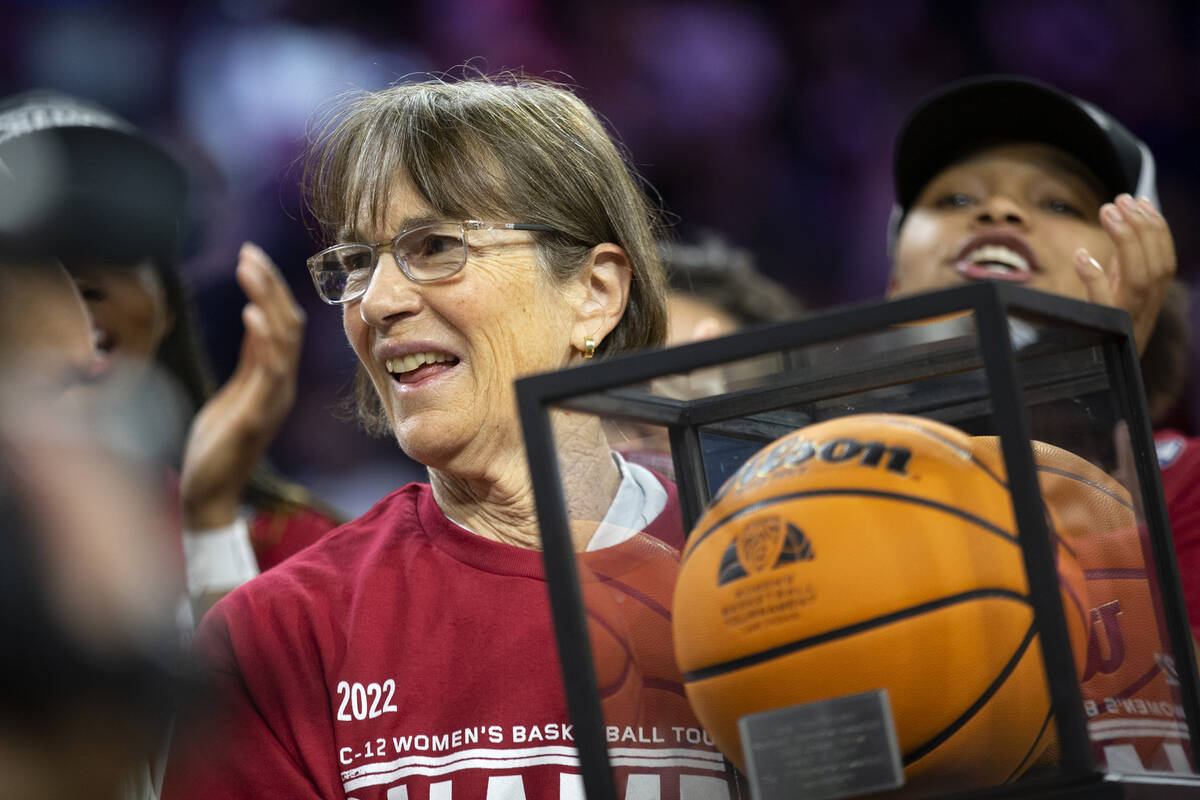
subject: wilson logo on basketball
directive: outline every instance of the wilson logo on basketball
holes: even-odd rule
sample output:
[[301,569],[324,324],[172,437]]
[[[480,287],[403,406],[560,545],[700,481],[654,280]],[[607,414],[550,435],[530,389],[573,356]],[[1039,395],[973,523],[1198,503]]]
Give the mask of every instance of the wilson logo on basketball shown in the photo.
[[751,521],[737,534],[724,553],[718,572],[717,586],[723,586],[733,581],[798,561],[814,561],[815,554],[811,543],[802,531],[790,522],[786,523],[778,517],[768,517]]
[[718,502],[730,489],[740,489],[764,479],[776,471],[798,468],[813,460],[828,464],[856,464],[863,467],[878,468],[906,477],[912,454],[908,447],[890,446],[880,441],[866,441],[845,437],[817,443],[804,438],[785,437],[778,443],[754,456],[741,467],[732,479],[727,481],[711,502]]

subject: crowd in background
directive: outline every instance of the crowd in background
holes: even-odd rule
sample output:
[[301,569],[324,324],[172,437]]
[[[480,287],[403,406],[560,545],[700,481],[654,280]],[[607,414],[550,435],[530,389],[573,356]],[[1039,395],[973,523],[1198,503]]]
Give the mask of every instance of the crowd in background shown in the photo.
[[[312,293],[302,262],[316,248],[300,214],[297,161],[315,110],[349,89],[382,87],[412,73],[516,68],[568,82],[613,125],[676,223],[674,232],[684,240],[714,229],[757,256],[760,268],[815,307],[879,297],[889,268],[883,233],[891,204],[891,145],[905,110],[929,90],[954,78],[979,72],[1018,72],[1050,81],[1109,110],[1144,138],[1159,159],[1159,192],[1180,253],[1179,275],[1194,287],[1200,193],[1200,163],[1191,152],[1200,135],[1200,7],[1183,1],[1069,0],[954,4],[916,0],[823,3],[675,2],[552,3],[545,0],[444,0],[407,3],[319,3],[314,0],[235,0],[187,2],[8,1],[0,36],[0,96],[35,87],[59,88],[101,102],[147,130],[187,164],[194,178],[185,270],[198,298],[202,323],[221,378],[232,369],[241,337],[241,295],[233,271],[239,244],[253,238],[275,259],[310,316],[296,407],[270,453],[279,466],[351,515],[420,472],[387,440],[369,440],[335,410],[353,381],[340,321]],[[1194,433],[1200,428],[1200,394],[1192,390],[1175,416],[1175,426]]]

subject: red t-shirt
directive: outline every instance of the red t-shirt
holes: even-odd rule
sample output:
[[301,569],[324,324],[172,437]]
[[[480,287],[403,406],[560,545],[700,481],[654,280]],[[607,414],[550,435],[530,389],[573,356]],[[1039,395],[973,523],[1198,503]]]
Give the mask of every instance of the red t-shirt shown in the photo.
[[320,539],[323,535],[338,525],[335,521],[314,509],[301,507],[288,512],[276,512],[256,511],[249,521],[251,542],[260,571],[265,571]]
[[[186,715],[179,723],[163,790],[164,798],[407,798],[582,798],[583,790],[550,617],[541,553],[484,539],[453,524],[442,514],[426,484],[410,484],[380,501],[372,510],[228,595],[204,618],[194,642],[224,709],[214,736]],[[673,486],[667,508],[645,531],[628,541],[578,558],[587,606],[619,796],[724,800],[731,796],[725,764],[690,713],[670,650],[670,592],[683,539]]]
[[1188,438],[1174,430],[1163,430],[1154,434],[1165,501],[1173,537],[1184,597],[1193,633],[1200,638],[1200,439]]
[[[320,539],[324,534],[337,526],[337,522],[318,511],[305,507],[299,507],[294,510],[276,512],[256,510],[248,521],[251,543],[260,572],[270,569],[285,559]],[[175,542],[171,553],[180,583],[185,581],[185,561],[180,532],[183,528],[179,474],[173,470],[168,470],[165,477],[165,500],[171,532]]]

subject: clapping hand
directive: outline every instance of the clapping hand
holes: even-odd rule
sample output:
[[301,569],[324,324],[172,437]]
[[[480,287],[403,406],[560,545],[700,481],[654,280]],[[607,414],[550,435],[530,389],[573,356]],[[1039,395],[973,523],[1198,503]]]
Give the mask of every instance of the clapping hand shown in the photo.
[[230,524],[234,520],[241,494],[255,465],[259,462],[294,402],[305,315],[273,262],[258,246],[246,242],[239,251],[236,278],[249,300],[242,313],[245,331],[235,372],[194,417],[185,451],[181,479],[181,496],[185,527],[196,532]]

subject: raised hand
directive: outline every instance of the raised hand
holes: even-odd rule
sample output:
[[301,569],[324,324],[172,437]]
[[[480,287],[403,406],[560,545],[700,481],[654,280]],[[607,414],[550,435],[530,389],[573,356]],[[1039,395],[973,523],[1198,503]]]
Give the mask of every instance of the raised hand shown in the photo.
[[273,262],[260,247],[248,242],[240,248],[236,277],[249,300],[242,313],[245,332],[234,374],[200,410],[193,421],[184,455],[181,479],[181,497],[185,527],[195,532],[227,525],[235,519],[239,499],[253,469],[263,455],[295,401],[297,366],[301,349],[305,316]]
[[1172,236],[1164,218],[1145,196],[1136,200],[1127,194],[1121,194],[1114,202],[1103,205],[1100,210],[1100,222],[1115,244],[1114,255],[1106,266],[1100,264],[1083,247],[1075,252],[1075,268],[1087,288],[1090,301],[1124,309],[1130,314],[1139,353],[1143,352],[1176,271],[1176,256]]

